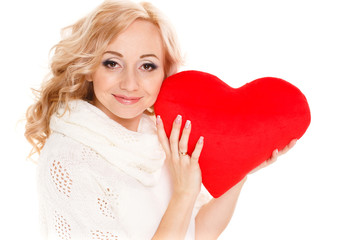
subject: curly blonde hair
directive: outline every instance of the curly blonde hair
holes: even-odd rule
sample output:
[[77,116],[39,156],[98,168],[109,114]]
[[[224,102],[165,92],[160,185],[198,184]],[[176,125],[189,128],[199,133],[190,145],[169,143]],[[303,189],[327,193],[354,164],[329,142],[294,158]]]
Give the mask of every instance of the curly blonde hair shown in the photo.
[[140,4],[125,0],[106,0],[92,12],[74,24],[63,29],[62,32],[62,40],[52,48],[53,54],[50,66],[51,70],[49,79],[43,82],[40,90],[33,90],[36,97],[35,103],[28,108],[26,114],[25,137],[33,147],[28,157],[40,152],[51,132],[49,125],[51,116],[55,113],[59,106],[64,106],[68,111],[68,103],[70,100],[81,99],[92,102],[94,95],[92,83],[86,80],[86,77],[92,74],[96,69],[100,63],[102,55],[106,48],[117,35],[123,31],[133,22],[138,19],[149,21],[158,27],[162,38],[165,51],[165,61],[164,66],[165,78],[177,72],[178,68],[182,62],[182,58],[175,32],[167,19],[152,4],[144,2]]

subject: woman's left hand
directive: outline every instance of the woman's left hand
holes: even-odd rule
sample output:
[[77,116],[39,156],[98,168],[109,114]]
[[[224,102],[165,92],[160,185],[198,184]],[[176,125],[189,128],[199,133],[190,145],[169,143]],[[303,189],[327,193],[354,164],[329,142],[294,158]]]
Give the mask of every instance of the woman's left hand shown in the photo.
[[278,149],[275,149],[272,154],[272,156],[250,172],[249,174],[251,174],[267,166],[268,166],[276,161],[278,157],[286,153],[287,152],[296,144],[297,140],[298,139],[293,139],[286,147],[279,152]]

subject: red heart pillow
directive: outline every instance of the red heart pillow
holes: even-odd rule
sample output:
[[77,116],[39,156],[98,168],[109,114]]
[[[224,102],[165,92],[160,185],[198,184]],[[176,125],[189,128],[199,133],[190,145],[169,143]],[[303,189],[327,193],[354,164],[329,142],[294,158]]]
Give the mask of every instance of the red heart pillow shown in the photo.
[[161,115],[166,132],[169,138],[174,118],[179,114],[183,116],[183,125],[186,119],[191,120],[192,124],[188,153],[191,154],[199,137],[204,135],[204,146],[199,161],[204,185],[213,197],[219,197],[237,183],[252,170],[270,157],[274,149],[282,149],[293,139],[299,139],[304,134],[310,123],[310,110],[305,96],[293,85],[281,79],[269,77],[257,79],[239,88],[232,88],[215,76],[207,73],[196,71],[184,71],[171,76],[164,80],[157,100],[154,107],[156,115]]

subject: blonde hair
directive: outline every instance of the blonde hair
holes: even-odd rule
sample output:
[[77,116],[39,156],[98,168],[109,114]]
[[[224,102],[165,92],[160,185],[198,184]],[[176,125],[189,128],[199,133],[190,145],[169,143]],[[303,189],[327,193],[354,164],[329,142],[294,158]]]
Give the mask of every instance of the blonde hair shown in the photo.
[[174,31],[169,22],[152,4],[144,2],[140,4],[125,0],[106,0],[92,12],[74,24],[62,30],[63,35],[61,41],[52,48],[53,54],[52,60],[50,65],[51,71],[49,79],[43,83],[40,90],[34,92],[37,98],[34,104],[29,107],[26,114],[25,136],[33,147],[28,157],[40,152],[51,132],[49,127],[50,119],[60,105],[65,106],[68,110],[68,101],[76,99],[81,99],[91,102],[94,96],[92,83],[86,81],[86,77],[94,72],[100,63],[102,55],[108,45],[119,33],[123,31],[132,23],[138,19],[149,21],[158,27],[162,38],[165,51],[165,61],[164,66],[165,78],[177,72],[178,68],[182,62],[179,45]]

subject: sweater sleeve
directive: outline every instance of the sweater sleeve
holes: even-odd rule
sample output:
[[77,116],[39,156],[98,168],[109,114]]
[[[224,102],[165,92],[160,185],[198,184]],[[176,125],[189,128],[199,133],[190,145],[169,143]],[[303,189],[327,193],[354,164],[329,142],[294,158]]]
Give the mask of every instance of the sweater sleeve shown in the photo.
[[122,222],[117,210],[118,200],[119,196],[113,186],[102,179],[94,171],[101,171],[101,166],[95,165],[101,157],[87,147],[70,139],[58,135],[49,139],[46,144],[40,156],[38,168],[38,187],[39,195],[41,228],[45,239],[62,239],[66,240],[70,239],[74,240],[105,239],[111,240],[120,239],[129,239],[126,232],[122,226]]

